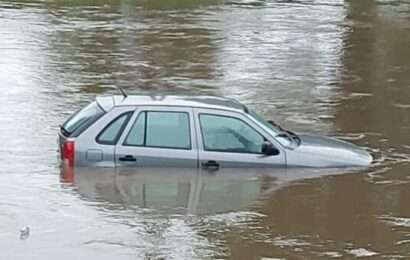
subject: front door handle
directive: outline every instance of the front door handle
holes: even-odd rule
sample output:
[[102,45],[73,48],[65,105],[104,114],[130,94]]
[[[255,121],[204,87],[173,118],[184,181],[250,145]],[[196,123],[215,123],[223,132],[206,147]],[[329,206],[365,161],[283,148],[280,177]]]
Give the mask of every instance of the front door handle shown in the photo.
[[119,157],[119,161],[131,162],[135,162],[137,161],[136,157],[135,157],[131,155],[126,155],[122,157]]
[[201,164],[203,168],[214,169],[218,169],[219,167],[219,163],[217,163],[217,162],[213,160],[210,160],[206,162],[202,162]]

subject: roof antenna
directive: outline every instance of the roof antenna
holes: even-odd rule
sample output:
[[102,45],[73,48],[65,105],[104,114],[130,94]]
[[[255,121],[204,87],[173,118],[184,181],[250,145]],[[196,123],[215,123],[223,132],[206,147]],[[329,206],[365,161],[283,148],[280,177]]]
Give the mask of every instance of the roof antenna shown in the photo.
[[125,99],[127,97],[128,95],[123,88],[119,87],[118,88]]

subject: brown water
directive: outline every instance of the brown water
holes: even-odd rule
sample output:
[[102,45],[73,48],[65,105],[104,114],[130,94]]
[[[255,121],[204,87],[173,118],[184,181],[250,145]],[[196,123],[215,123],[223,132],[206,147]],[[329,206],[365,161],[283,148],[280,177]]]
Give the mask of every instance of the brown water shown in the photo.
[[[231,1],[169,0],[124,1],[92,0],[45,1],[0,1],[0,259],[321,259],[366,257],[370,259],[410,259],[410,2],[403,0],[370,0],[340,1],[309,0],[291,1],[235,0]],[[99,94],[116,93],[115,86],[122,86],[132,93],[152,91],[207,93],[224,95],[236,98],[291,129],[337,136],[368,148],[378,159],[373,167],[361,172],[326,171],[230,172],[213,174],[197,171],[156,171],[128,172],[124,170],[85,170],[60,174],[56,141],[57,127],[67,116]],[[29,235],[19,232],[29,226]]]

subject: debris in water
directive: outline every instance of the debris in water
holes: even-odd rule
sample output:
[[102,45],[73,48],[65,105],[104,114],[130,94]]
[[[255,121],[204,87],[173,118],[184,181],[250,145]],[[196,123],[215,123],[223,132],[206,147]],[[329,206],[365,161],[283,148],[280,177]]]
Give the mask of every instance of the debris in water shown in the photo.
[[28,227],[26,227],[20,230],[20,240],[25,240],[29,237],[30,233],[30,228]]
[[368,257],[377,255],[380,253],[370,251],[366,249],[362,248],[358,248],[358,249],[347,250],[347,252],[357,257]]

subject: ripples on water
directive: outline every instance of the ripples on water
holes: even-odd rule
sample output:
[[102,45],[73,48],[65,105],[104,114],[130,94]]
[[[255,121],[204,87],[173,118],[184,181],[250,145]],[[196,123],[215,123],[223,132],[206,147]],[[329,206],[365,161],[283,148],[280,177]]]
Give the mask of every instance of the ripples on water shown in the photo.
[[[135,4],[130,1],[73,1],[14,1],[0,3],[0,179],[1,183],[0,224],[1,259],[55,258],[64,259],[212,259],[216,258],[247,259],[349,258],[370,256],[391,259],[409,256],[408,208],[409,190],[410,131],[409,23],[410,5],[404,1],[195,1],[141,1]],[[178,172],[162,178],[160,172],[119,172],[115,170],[64,172],[60,183],[56,146],[56,128],[67,116],[98,94],[115,93],[115,86],[123,86],[132,94],[150,91],[209,93],[235,97],[269,117],[292,129],[333,135],[367,147],[376,157],[375,167],[358,173],[321,171],[220,173],[216,175],[199,172]],[[19,239],[21,228],[30,227],[30,236],[24,240]]]

